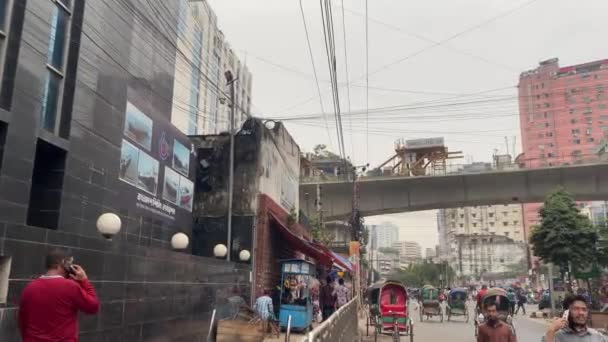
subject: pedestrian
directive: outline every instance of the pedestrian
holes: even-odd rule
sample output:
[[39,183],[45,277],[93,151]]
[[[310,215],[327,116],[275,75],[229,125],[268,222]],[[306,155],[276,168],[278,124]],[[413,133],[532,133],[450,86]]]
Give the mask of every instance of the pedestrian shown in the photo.
[[478,329],[477,342],[518,342],[510,326],[502,322],[498,317],[497,306],[495,302],[490,302],[485,304],[484,310],[485,312],[485,318],[484,323],[479,326]]
[[510,301],[509,305],[510,314],[513,315],[515,311],[516,301],[516,296],[514,291],[513,288],[509,288],[507,293],[507,297],[509,300]]
[[256,300],[254,305],[254,309],[258,315],[263,320],[274,320],[274,310],[272,300],[270,296],[270,290],[264,290]]
[[332,286],[332,280],[330,276],[327,276],[325,285],[321,287],[320,294],[320,304],[322,312],[322,317],[323,321],[327,320],[331,316],[335,310],[336,300],[337,298],[334,292],[334,288]]
[[488,290],[487,285],[483,284],[481,288],[478,292],[476,297],[477,305],[476,303],[476,308],[477,314],[481,314],[482,308],[482,304],[483,298],[487,293]]
[[601,334],[597,331],[587,326],[587,321],[589,308],[585,297],[581,295],[568,297],[564,302],[564,308],[570,312],[567,318],[563,317],[555,320],[549,327],[545,335],[542,339],[543,342],[608,342],[608,337]]
[[46,273],[28,284],[24,289],[21,296],[18,314],[18,322],[23,342],[59,341],[64,342],[78,342],[78,317],[79,311],[89,314],[96,314],[99,310],[100,304],[94,289],[88,280],[87,274],[81,266],[72,264],[72,259],[64,250],[54,249],[48,253],[45,260],[46,268]]
[[247,306],[247,305],[244,299],[241,297],[239,288],[235,286],[232,290],[232,294],[227,300],[230,307],[230,315],[231,319],[235,319],[240,312],[242,306]]
[[527,300],[526,296],[524,295],[522,291],[518,291],[516,295],[517,297],[517,307],[515,311],[515,313],[516,315],[521,307],[523,314],[524,316],[526,314],[525,307]]
[[347,304],[350,299],[350,290],[346,287],[344,283],[344,279],[340,278],[339,281],[339,285],[334,289],[334,293],[336,296],[336,308],[339,308]]

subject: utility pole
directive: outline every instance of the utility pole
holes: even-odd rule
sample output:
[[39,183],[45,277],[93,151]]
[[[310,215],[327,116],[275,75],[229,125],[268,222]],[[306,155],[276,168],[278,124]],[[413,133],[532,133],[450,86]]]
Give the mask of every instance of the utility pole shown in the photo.
[[228,69],[225,73],[227,84],[230,88],[230,102],[231,106],[230,110],[229,131],[230,140],[229,163],[229,173],[228,196],[227,238],[227,261],[231,261],[232,241],[232,225],[233,203],[234,173],[235,136],[234,127],[234,122],[236,106],[235,99],[235,91],[234,87],[237,80]]

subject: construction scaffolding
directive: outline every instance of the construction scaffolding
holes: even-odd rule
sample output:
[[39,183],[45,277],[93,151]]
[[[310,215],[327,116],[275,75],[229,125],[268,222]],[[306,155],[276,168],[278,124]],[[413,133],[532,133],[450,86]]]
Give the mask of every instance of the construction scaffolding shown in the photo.
[[447,174],[447,160],[463,158],[462,151],[449,152],[447,146],[444,145],[444,137],[435,138],[413,139],[410,140],[400,139],[395,142],[395,154],[376,169],[374,173],[385,175],[414,176],[437,175],[443,175]]

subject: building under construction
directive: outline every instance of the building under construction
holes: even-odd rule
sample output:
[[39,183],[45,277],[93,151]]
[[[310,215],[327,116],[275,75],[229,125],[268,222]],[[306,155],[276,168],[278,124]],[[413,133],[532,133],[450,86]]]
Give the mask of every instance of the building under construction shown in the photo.
[[434,138],[412,139],[408,140],[404,139],[400,139],[395,142],[395,154],[381,165],[375,170],[376,174],[389,175],[412,176],[439,175],[443,175],[447,174],[447,159],[454,159],[463,158],[461,151],[449,152],[447,146],[445,146],[443,137]]

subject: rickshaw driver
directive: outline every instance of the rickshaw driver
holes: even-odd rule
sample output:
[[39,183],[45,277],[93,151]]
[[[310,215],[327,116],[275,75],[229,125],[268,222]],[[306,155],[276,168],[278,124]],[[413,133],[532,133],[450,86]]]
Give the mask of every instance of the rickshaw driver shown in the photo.
[[494,302],[485,303],[485,323],[479,326],[478,331],[477,342],[517,342],[516,336],[513,333],[512,329],[506,324],[499,319],[498,315],[497,304]]

